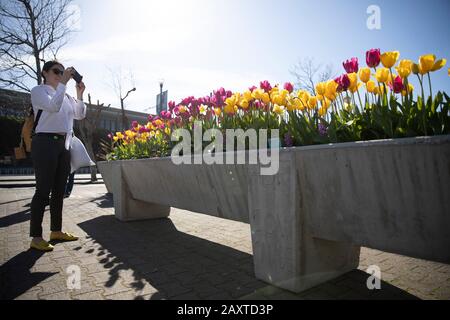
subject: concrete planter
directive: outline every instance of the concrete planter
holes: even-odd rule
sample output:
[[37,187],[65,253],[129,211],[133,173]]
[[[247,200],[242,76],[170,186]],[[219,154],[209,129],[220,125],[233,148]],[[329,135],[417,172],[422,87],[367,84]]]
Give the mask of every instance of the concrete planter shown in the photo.
[[450,263],[450,200],[448,193],[450,182],[450,136],[441,136],[345,143],[280,149],[279,173],[272,176],[261,176],[259,165],[174,165],[170,158],[131,160],[97,163],[108,190],[113,193],[116,217],[124,221],[168,217],[170,206],[251,224],[255,272],[257,278],[277,286],[296,292],[307,289],[358,267],[360,245],[414,257]]

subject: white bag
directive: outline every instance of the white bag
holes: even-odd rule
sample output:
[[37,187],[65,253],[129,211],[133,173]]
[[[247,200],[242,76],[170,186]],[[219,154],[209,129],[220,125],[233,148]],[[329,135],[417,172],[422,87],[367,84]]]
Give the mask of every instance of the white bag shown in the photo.
[[73,136],[72,139],[70,146],[71,164],[71,173],[82,167],[92,166],[96,164],[90,159],[90,158],[82,141],[75,136]]

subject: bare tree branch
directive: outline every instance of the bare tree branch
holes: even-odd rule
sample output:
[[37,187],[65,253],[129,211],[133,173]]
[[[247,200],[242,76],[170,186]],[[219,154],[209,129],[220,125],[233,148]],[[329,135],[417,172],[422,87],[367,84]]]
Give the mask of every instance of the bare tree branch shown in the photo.
[[315,86],[318,82],[322,82],[333,78],[333,69],[332,65],[328,65],[324,66],[321,64],[316,64],[313,58],[308,57],[300,59],[290,72],[296,79],[296,85],[301,89],[308,91],[310,94],[315,95]]
[[67,39],[73,31],[68,22],[73,14],[67,10],[72,0],[10,0],[0,2],[0,79],[0,85],[28,91],[33,86],[33,82],[38,84],[42,83],[41,68],[41,60],[55,59],[60,48],[67,44]]

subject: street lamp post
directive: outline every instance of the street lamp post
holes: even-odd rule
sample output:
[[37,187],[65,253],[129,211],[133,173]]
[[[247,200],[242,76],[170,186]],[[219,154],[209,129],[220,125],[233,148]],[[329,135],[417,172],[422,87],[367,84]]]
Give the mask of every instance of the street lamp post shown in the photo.
[[125,130],[126,128],[126,118],[124,108],[124,100],[126,99],[130,92],[136,91],[136,88],[132,88],[134,89],[129,90],[125,96],[124,98],[120,97],[121,104],[122,116],[122,130]]
[[159,79],[160,90],[160,94],[159,107],[157,110],[157,114],[161,112],[163,107],[162,96],[163,89],[164,79]]

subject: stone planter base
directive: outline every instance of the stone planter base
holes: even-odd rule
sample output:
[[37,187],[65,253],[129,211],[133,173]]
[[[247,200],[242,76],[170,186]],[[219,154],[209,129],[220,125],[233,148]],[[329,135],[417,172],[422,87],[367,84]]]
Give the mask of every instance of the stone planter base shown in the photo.
[[329,280],[358,267],[360,246],[446,263],[450,263],[450,198],[448,194],[450,183],[450,136],[441,136],[345,143],[280,149],[279,173],[272,176],[260,175],[260,165],[176,165],[168,158],[133,160],[97,163],[108,190],[113,193],[116,217],[124,221],[168,217],[170,206],[248,223],[251,227],[255,274],[257,278],[284,289],[299,292]]

